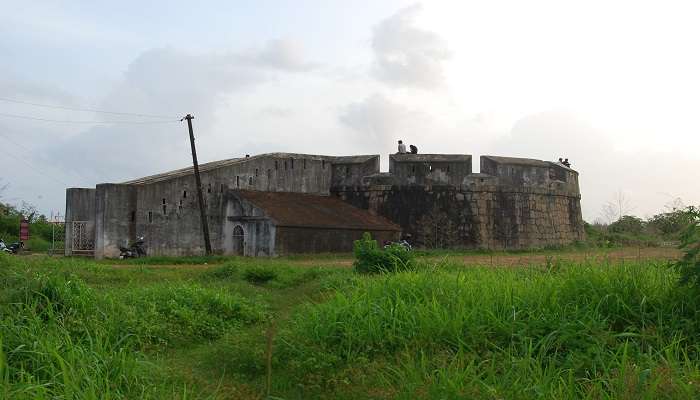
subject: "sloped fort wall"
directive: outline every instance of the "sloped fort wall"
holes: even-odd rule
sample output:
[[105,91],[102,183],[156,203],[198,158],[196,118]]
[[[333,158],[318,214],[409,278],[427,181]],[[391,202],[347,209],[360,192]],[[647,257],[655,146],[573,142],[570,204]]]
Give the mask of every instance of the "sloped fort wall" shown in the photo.
[[[396,223],[420,245],[427,239],[426,230],[436,227],[436,235],[449,236],[448,245],[453,247],[514,249],[563,245],[584,239],[577,172],[559,164],[531,159],[484,156],[480,158],[481,173],[472,173],[471,155],[418,154],[390,155],[390,173],[379,173],[379,155],[340,157],[282,153],[272,153],[250,157],[226,160],[201,165],[205,207],[208,217],[213,249],[217,252],[227,254],[231,248],[231,191],[246,190],[305,193],[326,196],[336,196],[355,206],[385,217]],[[95,257],[116,257],[120,247],[143,235],[150,255],[179,255],[202,254],[204,250],[193,174],[190,167],[117,184],[100,184],[94,189],[68,189],[66,200],[67,227],[71,227],[71,219],[86,221],[94,230]],[[71,254],[72,231],[67,228],[66,254]],[[264,241],[273,231],[260,228],[260,240]],[[298,234],[313,238],[306,229],[298,229]]]

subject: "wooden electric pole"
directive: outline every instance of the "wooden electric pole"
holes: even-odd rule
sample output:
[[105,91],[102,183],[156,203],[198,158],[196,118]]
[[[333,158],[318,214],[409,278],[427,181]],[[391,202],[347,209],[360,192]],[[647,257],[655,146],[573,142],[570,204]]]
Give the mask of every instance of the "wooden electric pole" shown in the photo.
[[203,195],[199,170],[196,152],[195,141],[193,132],[192,121],[194,118],[191,114],[187,114],[183,119],[187,120],[193,161],[193,165],[196,185],[201,217],[201,221],[205,245],[205,252],[207,256],[211,254],[211,245],[210,241],[207,216],[206,214]]

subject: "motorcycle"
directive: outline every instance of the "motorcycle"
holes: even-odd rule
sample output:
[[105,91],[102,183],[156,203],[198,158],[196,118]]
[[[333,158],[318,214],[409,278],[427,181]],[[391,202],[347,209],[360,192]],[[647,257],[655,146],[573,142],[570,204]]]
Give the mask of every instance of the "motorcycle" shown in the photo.
[[144,247],[145,243],[145,240],[143,236],[141,236],[134,242],[128,247],[120,247],[120,254],[119,258],[122,259],[133,258],[146,257],[146,252]]
[[21,242],[16,242],[9,245],[9,246],[5,244],[4,240],[0,239],[0,252],[2,252],[10,254],[16,254],[24,247],[24,243],[20,241]]
[[407,240],[402,240],[398,242],[392,242],[388,241],[384,243],[384,248],[385,250],[392,246],[393,245],[397,245],[402,246],[405,250],[410,251],[412,250],[412,246],[410,244]]

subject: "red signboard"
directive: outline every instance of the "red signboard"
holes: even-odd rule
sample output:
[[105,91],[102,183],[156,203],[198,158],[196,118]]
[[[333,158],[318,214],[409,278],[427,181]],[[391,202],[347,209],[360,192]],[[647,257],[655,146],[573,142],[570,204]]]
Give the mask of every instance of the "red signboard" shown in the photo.
[[21,242],[25,242],[29,240],[30,235],[29,228],[29,221],[24,219],[20,221],[20,240]]

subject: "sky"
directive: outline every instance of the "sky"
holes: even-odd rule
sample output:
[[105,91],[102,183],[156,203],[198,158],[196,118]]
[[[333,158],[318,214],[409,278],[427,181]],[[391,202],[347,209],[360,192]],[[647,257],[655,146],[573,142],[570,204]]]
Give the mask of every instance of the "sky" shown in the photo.
[[[700,6],[691,1],[434,1],[366,0],[224,1],[188,2],[0,1],[0,155],[0,200],[14,204],[29,202],[47,215],[64,212],[66,187],[93,187],[100,182],[117,182],[186,166],[191,162],[186,124],[178,119],[193,113],[200,162],[268,152],[291,152],[334,155],[381,154],[384,171],[398,139],[417,145],[421,153],[473,154],[477,173],[479,156],[485,154],[554,160],[566,156],[579,173],[584,220],[603,219],[602,206],[625,196],[630,213],[644,218],[663,211],[678,197],[685,205],[700,204],[700,52],[696,51],[700,25],[695,22]],[[139,115],[108,114],[81,110],[97,110]]]

